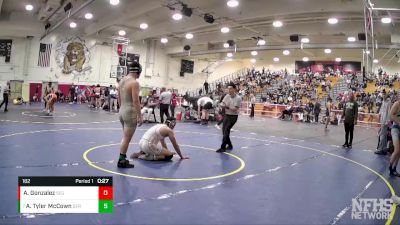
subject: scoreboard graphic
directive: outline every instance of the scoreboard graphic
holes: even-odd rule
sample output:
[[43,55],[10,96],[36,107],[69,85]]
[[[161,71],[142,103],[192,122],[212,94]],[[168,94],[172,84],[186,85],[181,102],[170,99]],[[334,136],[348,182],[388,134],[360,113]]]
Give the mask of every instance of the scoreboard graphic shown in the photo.
[[18,212],[21,213],[112,213],[113,209],[113,186],[112,177],[45,177],[35,176],[33,177],[18,177]]

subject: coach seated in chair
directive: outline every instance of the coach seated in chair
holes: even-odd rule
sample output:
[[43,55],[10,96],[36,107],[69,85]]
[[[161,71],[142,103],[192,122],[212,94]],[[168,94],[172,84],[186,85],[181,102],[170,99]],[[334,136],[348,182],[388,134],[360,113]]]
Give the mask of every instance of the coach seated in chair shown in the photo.
[[149,123],[150,121],[151,116],[153,115],[154,119],[154,122],[157,123],[156,117],[155,114],[155,108],[158,104],[158,100],[157,102],[151,94],[150,94],[144,102],[143,107],[141,110],[142,119],[143,118],[145,123]]
[[290,120],[292,119],[293,108],[293,104],[291,102],[290,105],[288,105],[282,113],[281,117],[279,118],[282,120],[286,119],[285,118],[285,115],[289,116]]

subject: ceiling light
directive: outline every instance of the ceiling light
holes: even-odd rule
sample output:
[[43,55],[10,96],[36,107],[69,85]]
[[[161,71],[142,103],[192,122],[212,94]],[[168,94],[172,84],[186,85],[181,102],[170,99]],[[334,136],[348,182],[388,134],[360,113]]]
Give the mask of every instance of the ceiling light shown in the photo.
[[227,27],[222,27],[221,30],[222,33],[227,33],[231,30]]
[[280,59],[278,57],[274,57],[273,60],[275,62],[279,62]]
[[28,12],[29,11],[33,10],[34,7],[32,7],[34,6],[29,4],[25,6],[25,8]]
[[301,43],[309,43],[310,42],[309,38],[302,38],[301,41]]
[[329,18],[328,21],[329,24],[337,24],[338,23],[338,19],[336,18]]
[[367,54],[370,54],[370,51],[368,50],[364,52]]
[[231,58],[232,56],[233,58],[233,53],[227,53],[227,57]]
[[118,5],[119,4],[119,0],[110,0],[110,4],[113,5]]
[[337,62],[341,62],[341,58],[336,58],[335,61]]
[[228,1],[227,2],[227,6],[232,7],[230,8],[237,7],[239,4],[240,3],[236,0],[230,0]]
[[172,17],[173,19],[179,21],[177,20],[181,20],[183,16],[181,15],[183,14],[178,13],[174,13]]
[[283,53],[283,55],[289,55],[290,53],[290,51],[288,50],[284,50]]
[[389,17],[383,17],[381,20],[382,23],[387,24],[392,22],[392,19]]
[[259,39],[257,43],[257,45],[260,45],[261,46],[266,44],[266,41],[263,39]]
[[121,36],[125,36],[126,34],[127,33],[123,30],[121,30],[117,33]]
[[258,52],[256,51],[252,51],[251,54],[253,56],[257,56],[258,54]]
[[77,26],[78,25],[74,22],[71,22],[69,26],[71,27],[69,28],[76,28]]
[[374,63],[379,63],[379,60],[378,59],[374,59],[373,62]]
[[161,38],[161,43],[165,44],[168,43],[168,39],[166,38]]
[[225,48],[229,48],[231,46],[227,43],[224,43],[223,46]]
[[324,52],[327,54],[329,54],[333,51],[330,49],[325,49]]
[[254,64],[255,62],[256,64],[256,59],[253,58],[249,61]]
[[283,25],[284,24],[280,21],[274,21],[273,24],[274,27],[282,27]]
[[139,27],[140,27],[140,29],[144,30],[148,28],[148,24],[144,23],[141,23]]
[[85,19],[88,19],[89,20],[93,18],[93,14],[89,13],[86,13],[85,15]]
[[356,38],[354,37],[348,37],[347,41],[348,40],[350,42],[355,42],[356,40]]
[[303,57],[303,59],[301,59],[305,62],[308,62],[309,60],[309,58],[307,57]]
[[186,39],[192,39],[194,37],[192,33],[188,33],[185,35]]

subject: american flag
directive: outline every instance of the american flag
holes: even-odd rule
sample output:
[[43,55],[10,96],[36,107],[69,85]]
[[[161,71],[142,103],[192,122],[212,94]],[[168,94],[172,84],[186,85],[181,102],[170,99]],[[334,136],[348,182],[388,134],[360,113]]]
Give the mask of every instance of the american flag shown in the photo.
[[39,55],[38,62],[38,66],[41,67],[49,67],[50,65],[50,59],[52,44],[46,44],[40,43]]

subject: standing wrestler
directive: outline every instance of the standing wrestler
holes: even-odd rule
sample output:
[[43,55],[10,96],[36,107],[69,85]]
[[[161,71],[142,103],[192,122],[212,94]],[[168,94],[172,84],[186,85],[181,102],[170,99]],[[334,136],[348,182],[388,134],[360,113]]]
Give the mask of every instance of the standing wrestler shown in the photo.
[[128,75],[123,78],[119,83],[118,92],[118,96],[120,105],[119,118],[122,125],[123,131],[123,137],[120,148],[120,153],[118,162],[117,166],[120,168],[132,168],[135,166],[129,163],[129,160],[126,159],[126,153],[127,153],[129,144],[135,132],[137,125],[142,125],[142,119],[140,111],[140,103],[139,96],[140,86],[137,80],[141,73],[142,69],[141,65],[137,62],[133,62],[133,64],[128,67]]
[[48,115],[52,115],[54,112],[54,105],[58,98],[54,89],[51,89],[50,93],[45,97],[45,100],[47,104],[46,105],[46,111]]

